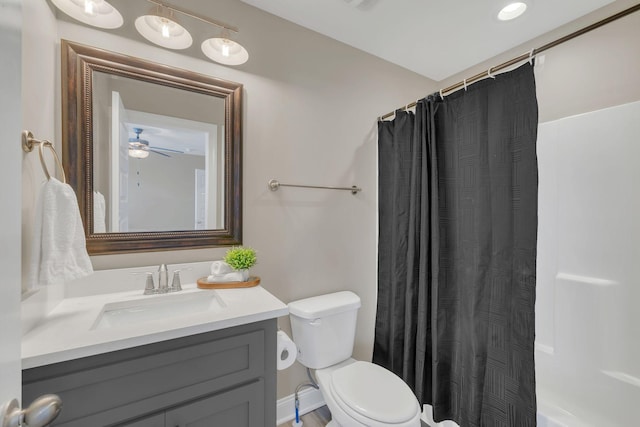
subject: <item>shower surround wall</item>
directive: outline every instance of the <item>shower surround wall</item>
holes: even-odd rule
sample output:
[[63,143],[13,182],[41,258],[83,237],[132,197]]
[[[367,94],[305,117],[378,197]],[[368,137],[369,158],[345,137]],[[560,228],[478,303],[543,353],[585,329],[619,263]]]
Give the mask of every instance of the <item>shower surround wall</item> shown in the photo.
[[[637,308],[640,301],[640,195],[638,188],[640,173],[637,163],[640,153],[638,138],[640,134],[640,101],[541,124],[538,134],[539,185],[539,214],[536,355],[538,394],[541,402],[573,413],[578,419],[593,425],[628,426],[638,424],[637,404],[640,400],[640,340],[630,338],[640,336],[640,312]],[[572,425],[577,421],[565,414],[564,418]]]

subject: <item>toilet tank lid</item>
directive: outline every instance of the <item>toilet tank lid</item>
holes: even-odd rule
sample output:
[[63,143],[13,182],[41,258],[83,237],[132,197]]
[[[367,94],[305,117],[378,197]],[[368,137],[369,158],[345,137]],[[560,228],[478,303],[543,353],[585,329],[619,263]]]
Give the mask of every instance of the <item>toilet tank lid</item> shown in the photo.
[[360,299],[355,293],[348,291],[339,292],[312,297],[296,301],[290,302],[288,306],[290,314],[307,319],[313,319],[336,314],[347,311],[358,309],[361,305]]

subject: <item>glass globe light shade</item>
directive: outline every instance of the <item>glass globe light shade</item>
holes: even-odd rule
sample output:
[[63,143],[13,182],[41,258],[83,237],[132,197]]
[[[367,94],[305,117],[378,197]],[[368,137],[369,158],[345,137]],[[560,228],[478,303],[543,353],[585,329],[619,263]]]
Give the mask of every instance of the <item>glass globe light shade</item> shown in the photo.
[[227,65],[240,65],[248,61],[249,55],[247,51],[243,46],[236,42],[227,38],[219,37],[217,38],[211,38],[204,41],[201,46],[203,52],[210,60]]
[[110,4],[104,0],[52,0],[52,3],[60,10],[72,18],[89,25],[100,28],[111,29],[120,28],[123,24],[123,16]]
[[135,21],[135,27],[140,34],[149,41],[160,46],[171,49],[185,49],[191,46],[193,42],[192,36],[186,29],[176,22],[166,17],[155,15],[144,15],[139,17]]

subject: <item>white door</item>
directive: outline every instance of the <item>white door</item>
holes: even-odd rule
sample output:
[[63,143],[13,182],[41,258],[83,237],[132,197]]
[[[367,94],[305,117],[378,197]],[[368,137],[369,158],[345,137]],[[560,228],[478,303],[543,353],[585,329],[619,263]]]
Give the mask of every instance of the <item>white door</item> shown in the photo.
[[205,230],[206,202],[206,185],[205,181],[206,177],[205,169],[195,169],[195,230]]
[[0,0],[0,55],[2,62],[0,69],[0,144],[0,199],[3,207],[0,211],[0,276],[0,409],[8,400],[21,398],[20,343],[21,335],[20,310],[21,274],[21,176],[22,158],[20,140],[22,118],[21,111],[21,55],[22,0]]
[[33,403],[29,401],[30,410],[23,414],[19,409],[18,404],[21,399],[21,321],[20,317],[21,287],[21,249],[22,173],[21,126],[23,122],[22,111],[22,47],[23,7],[25,2],[21,0],[0,0],[0,56],[2,63],[0,70],[0,158],[0,246],[0,424],[16,426],[20,419],[24,419],[25,425],[47,425],[60,409],[60,401],[51,397],[45,397]]
[[110,207],[110,225],[109,232],[125,232],[129,231],[128,217],[128,196],[129,164],[128,145],[129,132],[126,126],[127,116],[127,112],[124,106],[119,92],[113,90],[112,95],[111,151],[111,168],[110,175],[111,179],[109,203]]

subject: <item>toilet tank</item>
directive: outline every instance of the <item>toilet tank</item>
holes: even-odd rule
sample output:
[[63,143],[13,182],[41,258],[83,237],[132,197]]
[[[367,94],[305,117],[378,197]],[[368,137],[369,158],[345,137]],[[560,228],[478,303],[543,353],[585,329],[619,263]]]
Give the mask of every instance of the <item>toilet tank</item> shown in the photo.
[[298,349],[297,360],[305,366],[314,369],[321,369],[335,364],[350,358],[353,351],[357,315],[357,311],[361,304],[360,299],[355,293],[348,291],[342,291],[291,302],[288,306],[290,315],[293,339]]

